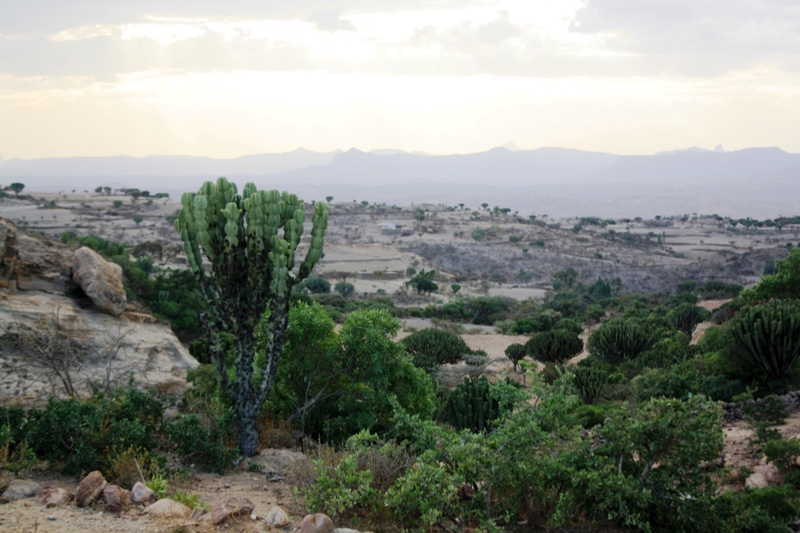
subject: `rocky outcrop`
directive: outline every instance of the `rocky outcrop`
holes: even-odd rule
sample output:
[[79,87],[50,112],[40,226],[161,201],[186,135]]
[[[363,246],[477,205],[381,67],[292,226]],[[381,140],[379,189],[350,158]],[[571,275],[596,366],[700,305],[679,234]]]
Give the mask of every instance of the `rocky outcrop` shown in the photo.
[[125,310],[127,302],[122,280],[122,269],[119,265],[107,261],[99,254],[87,247],[82,247],[74,252],[72,279],[76,282],[97,307],[115,316],[122,314]]
[[198,365],[175,336],[168,325],[146,314],[127,311],[116,317],[96,309],[69,276],[73,261],[73,252],[65,245],[47,238],[30,236],[21,231],[10,221],[0,218],[0,403],[10,400],[27,405],[42,404],[49,395],[62,396],[69,393],[46,359],[59,354],[46,352],[48,346],[71,346],[77,356],[69,367],[70,377],[79,395],[89,395],[87,382],[124,386],[131,374],[136,384],[145,387],[185,388],[185,373]]

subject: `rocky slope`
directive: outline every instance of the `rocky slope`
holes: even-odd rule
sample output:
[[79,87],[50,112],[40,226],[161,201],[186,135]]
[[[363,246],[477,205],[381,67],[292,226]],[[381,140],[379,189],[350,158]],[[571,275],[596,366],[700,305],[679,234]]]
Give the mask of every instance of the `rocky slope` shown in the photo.
[[[48,395],[89,394],[91,383],[102,388],[125,383],[131,378],[138,386],[166,388],[185,387],[186,372],[198,364],[176,338],[169,326],[125,302],[124,293],[112,277],[119,276],[118,268],[104,261],[76,278],[73,274],[81,265],[70,248],[49,238],[25,234],[9,220],[0,218],[0,403],[41,403]],[[93,291],[104,292],[115,307],[101,308],[102,300],[95,297]],[[86,249],[77,255],[86,255]]]

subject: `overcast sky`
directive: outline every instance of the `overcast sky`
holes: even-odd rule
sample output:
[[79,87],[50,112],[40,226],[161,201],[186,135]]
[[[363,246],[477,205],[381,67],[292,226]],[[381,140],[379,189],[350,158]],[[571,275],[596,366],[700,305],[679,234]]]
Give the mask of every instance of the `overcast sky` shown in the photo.
[[230,157],[251,153],[288,151],[300,146],[313,150],[394,148],[440,153],[471,153],[512,142],[522,148],[556,146],[627,154],[650,153],[695,145],[711,149],[719,143],[729,150],[752,146],[774,146],[800,153],[800,3],[796,0],[282,0],[0,0],[0,152],[5,158],[20,157],[182,154]]

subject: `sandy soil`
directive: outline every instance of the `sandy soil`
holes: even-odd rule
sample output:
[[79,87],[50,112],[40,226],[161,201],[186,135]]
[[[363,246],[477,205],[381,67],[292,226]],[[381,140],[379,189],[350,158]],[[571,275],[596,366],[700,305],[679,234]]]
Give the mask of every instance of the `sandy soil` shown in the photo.
[[[143,514],[137,507],[119,515],[105,512],[100,504],[90,508],[80,509],[72,505],[48,509],[31,499],[23,499],[0,506],[0,531],[17,533],[42,532],[46,533],[67,532],[97,533],[111,531],[127,533],[189,531],[205,532],[216,530],[209,522],[185,519],[157,519]],[[248,517],[236,518],[221,527],[225,530],[250,533],[264,531],[263,518],[272,505],[279,505],[288,513],[293,521],[299,523],[305,514],[303,504],[295,502],[291,486],[284,482],[268,482],[265,475],[239,471],[223,476],[201,473],[193,475],[185,480],[171,484],[175,490],[184,490],[200,495],[201,501],[210,505],[229,496],[247,497],[253,502],[258,520],[253,521]],[[74,491],[77,486],[77,480],[49,472],[32,474],[31,479],[45,486],[58,486]]]

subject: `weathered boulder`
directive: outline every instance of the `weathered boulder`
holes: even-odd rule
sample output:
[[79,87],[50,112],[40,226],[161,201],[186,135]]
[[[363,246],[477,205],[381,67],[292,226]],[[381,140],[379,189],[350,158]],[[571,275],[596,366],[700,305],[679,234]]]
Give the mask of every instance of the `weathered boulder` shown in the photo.
[[304,517],[301,524],[301,533],[332,533],[334,529],[332,521],[327,515],[320,513],[315,514],[310,514]]
[[288,515],[280,506],[272,506],[267,513],[264,519],[265,525],[268,527],[278,528],[287,526],[291,522]]
[[75,497],[72,493],[60,487],[55,487],[49,486],[42,489],[37,497],[37,501],[49,508],[66,505]]
[[39,484],[32,481],[15,479],[10,484],[2,495],[10,500],[22,499],[34,496],[39,493],[42,487]]
[[130,491],[128,491],[116,485],[107,485],[103,490],[102,494],[106,505],[106,510],[117,513],[121,511],[126,507],[130,505],[131,497]]
[[84,292],[97,307],[115,316],[119,316],[125,310],[127,302],[122,280],[122,269],[119,265],[107,261],[99,254],[87,247],[82,247],[74,252],[73,265],[73,280],[80,285]]
[[157,501],[154,491],[141,482],[137,482],[131,489],[131,503],[138,504],[149,505]]
[[745,481],[745,487],[752,489],[757,489],[764,488],[768,486],[778,484],[780,480],[780,475],[778,469],[773,464],[769,463],[767,464],[761,464],[754,467],[753,472]]
[[254,504],[249,499],[241,497],[235,497],[231,496],[221,502],[217,502],[212,508],[211,513],[211,520],[213,524],[218,525],[232,518],[243,515],[249,515],[254,508]]
[[294,462],[306,459],[305,453],[282,449],[265,449],[258,455],[248,459],[248,463],[258,465],[264,473],[284,475],[286,471]]
[[83,507],[91,505],[99,498],[107,484],[107,482],[99,471],[94,471],[89,474],[81,481],[76,490],[75,500],[78,506]]
[[166,518],[188,518],[192,513],[191,509],[185,505],[170,499],[166,498],[158,501],[148,506],[144,509],[144,513],[148,514],[155,517]]

